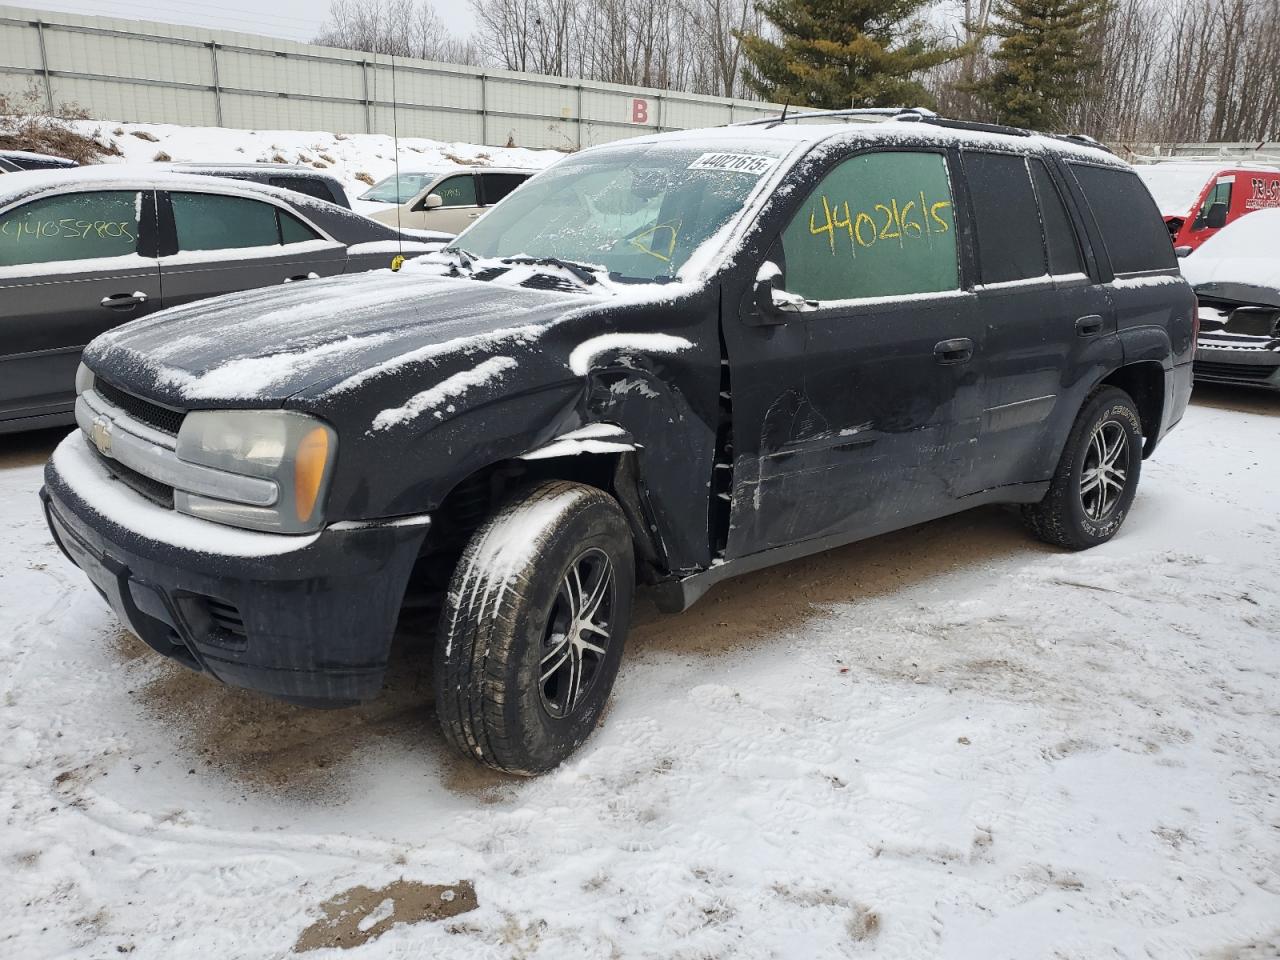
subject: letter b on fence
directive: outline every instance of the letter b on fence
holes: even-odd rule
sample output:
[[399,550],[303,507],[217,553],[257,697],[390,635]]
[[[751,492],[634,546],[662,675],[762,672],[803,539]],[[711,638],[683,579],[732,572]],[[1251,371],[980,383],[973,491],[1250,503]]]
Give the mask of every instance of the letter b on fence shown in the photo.
[[647,124],[649,121],[649,103],[647,99],[641,98],[634,98],[632,101],[631,116],[631,122],[635,124]]

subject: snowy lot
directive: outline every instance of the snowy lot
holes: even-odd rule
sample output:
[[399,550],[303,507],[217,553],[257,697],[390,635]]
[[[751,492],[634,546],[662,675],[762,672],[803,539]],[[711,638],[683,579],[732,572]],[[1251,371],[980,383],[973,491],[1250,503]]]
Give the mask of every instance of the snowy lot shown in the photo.
[[[104,162],[145,163],[155,161],[214,163],[279,163],[302,164],[334,176],[341,180],[356,211],[367,214],[387,209],[387,205],[357,199],[370,185],[396,172],[396,140],[384,135],[296,131],[266,131],[106,121],[78,121],[72,125],[81,133],[115,144],[124,156]],[[451,143],[421,138],[400,137],[398,154],[401,173],[444,169],[463,164],[512,167],[540,170],[565,156],[557,150],[489,147],[466,143]]]
[[[311,713],[220,687],[152,655],[126,633],[48,539],[35,494],[56,436],[0,437],[0,877],[0,957],[272,958],[337,937],[314,929],[327,900],[348,893],[347,940],[371,938],[356,950],[308,953],[313,957],[657,957],[1122,958],[1258,960],[1280,953],[1280,398],[1201,389],[1184,423],[1147,466],[1134,510],[1117,540],[1088,554],[1060,554],[1025,537],[1009,510],[983,509],[727,583],[682,617],[663,619],[642,609],[605,726],[562,769],[535,781],[501,779],[446,756],[426,699],[430,686],[409,629],[385,698],[363,709]],[[391,926],[395,917],[457,915]]]

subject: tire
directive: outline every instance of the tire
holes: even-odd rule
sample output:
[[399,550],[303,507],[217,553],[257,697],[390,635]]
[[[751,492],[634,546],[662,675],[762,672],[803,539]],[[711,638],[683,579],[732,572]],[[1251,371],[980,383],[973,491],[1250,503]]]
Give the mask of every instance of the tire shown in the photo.
[[508,501],[471,538],[455,570],[444,605],[434,656],[434,681],[438,714],[447,742],[461,754],[509,774],[535,775],[556,767],[582,743],[598,723],[615,679],[629,626],[635,583],[634,555],[630,529],[616,500],[598,488],[562,481],[548,481]]
[[[1047,494],[1041,502],[1023,507],[1023,515],[1033,533],[1045,542],[1071,550],[1083,550],[1109,541],[1123,524],[1136,494],[1142,463],[1142,441],[1141,418],[1130,395],[1115,387],[1100,387],[1088,397],[1073,426]],[[1100,473],[1097,468],[1100,456],[1112,466]]]

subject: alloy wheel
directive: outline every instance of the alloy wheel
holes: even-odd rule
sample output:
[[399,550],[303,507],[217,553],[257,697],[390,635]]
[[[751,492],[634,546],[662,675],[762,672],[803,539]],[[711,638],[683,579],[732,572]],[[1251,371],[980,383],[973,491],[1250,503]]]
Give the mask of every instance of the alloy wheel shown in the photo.
[[543,641],[539,672],[539,691],[541,703],[549,715],[556,718],[568,717],[581,704],[600,673],[610,640],[611,621],[615,602],[615,588],[613,566],[607,554],[596,547],[579,554],[569,566],[557,590]]
[[1122,424],[1114,420],[1108,420],[1100,424],[1091,436],[1085,455],[1080,482],[1080,502],[1085,514],[1090,520],[1099,521],[1108,516],[1116,507],[1124,493],[1129,469],[1129,446],[1128,435]]

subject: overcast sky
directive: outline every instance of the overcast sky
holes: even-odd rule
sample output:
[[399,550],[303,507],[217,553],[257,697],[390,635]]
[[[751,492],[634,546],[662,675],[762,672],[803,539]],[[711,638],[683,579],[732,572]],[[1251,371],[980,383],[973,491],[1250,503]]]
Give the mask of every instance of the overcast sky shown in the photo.
[[[130,19],[156,20],[274,36],[297,40],[311,40],[324,21],[329,5],[327,0],[271,0],[265,13],[255,8],[265,6],[251,0],[89,0],[15,0],[24,7]],[[466,0],[434,0],[435,9],[457,34],[467,35],[475,26]]]

